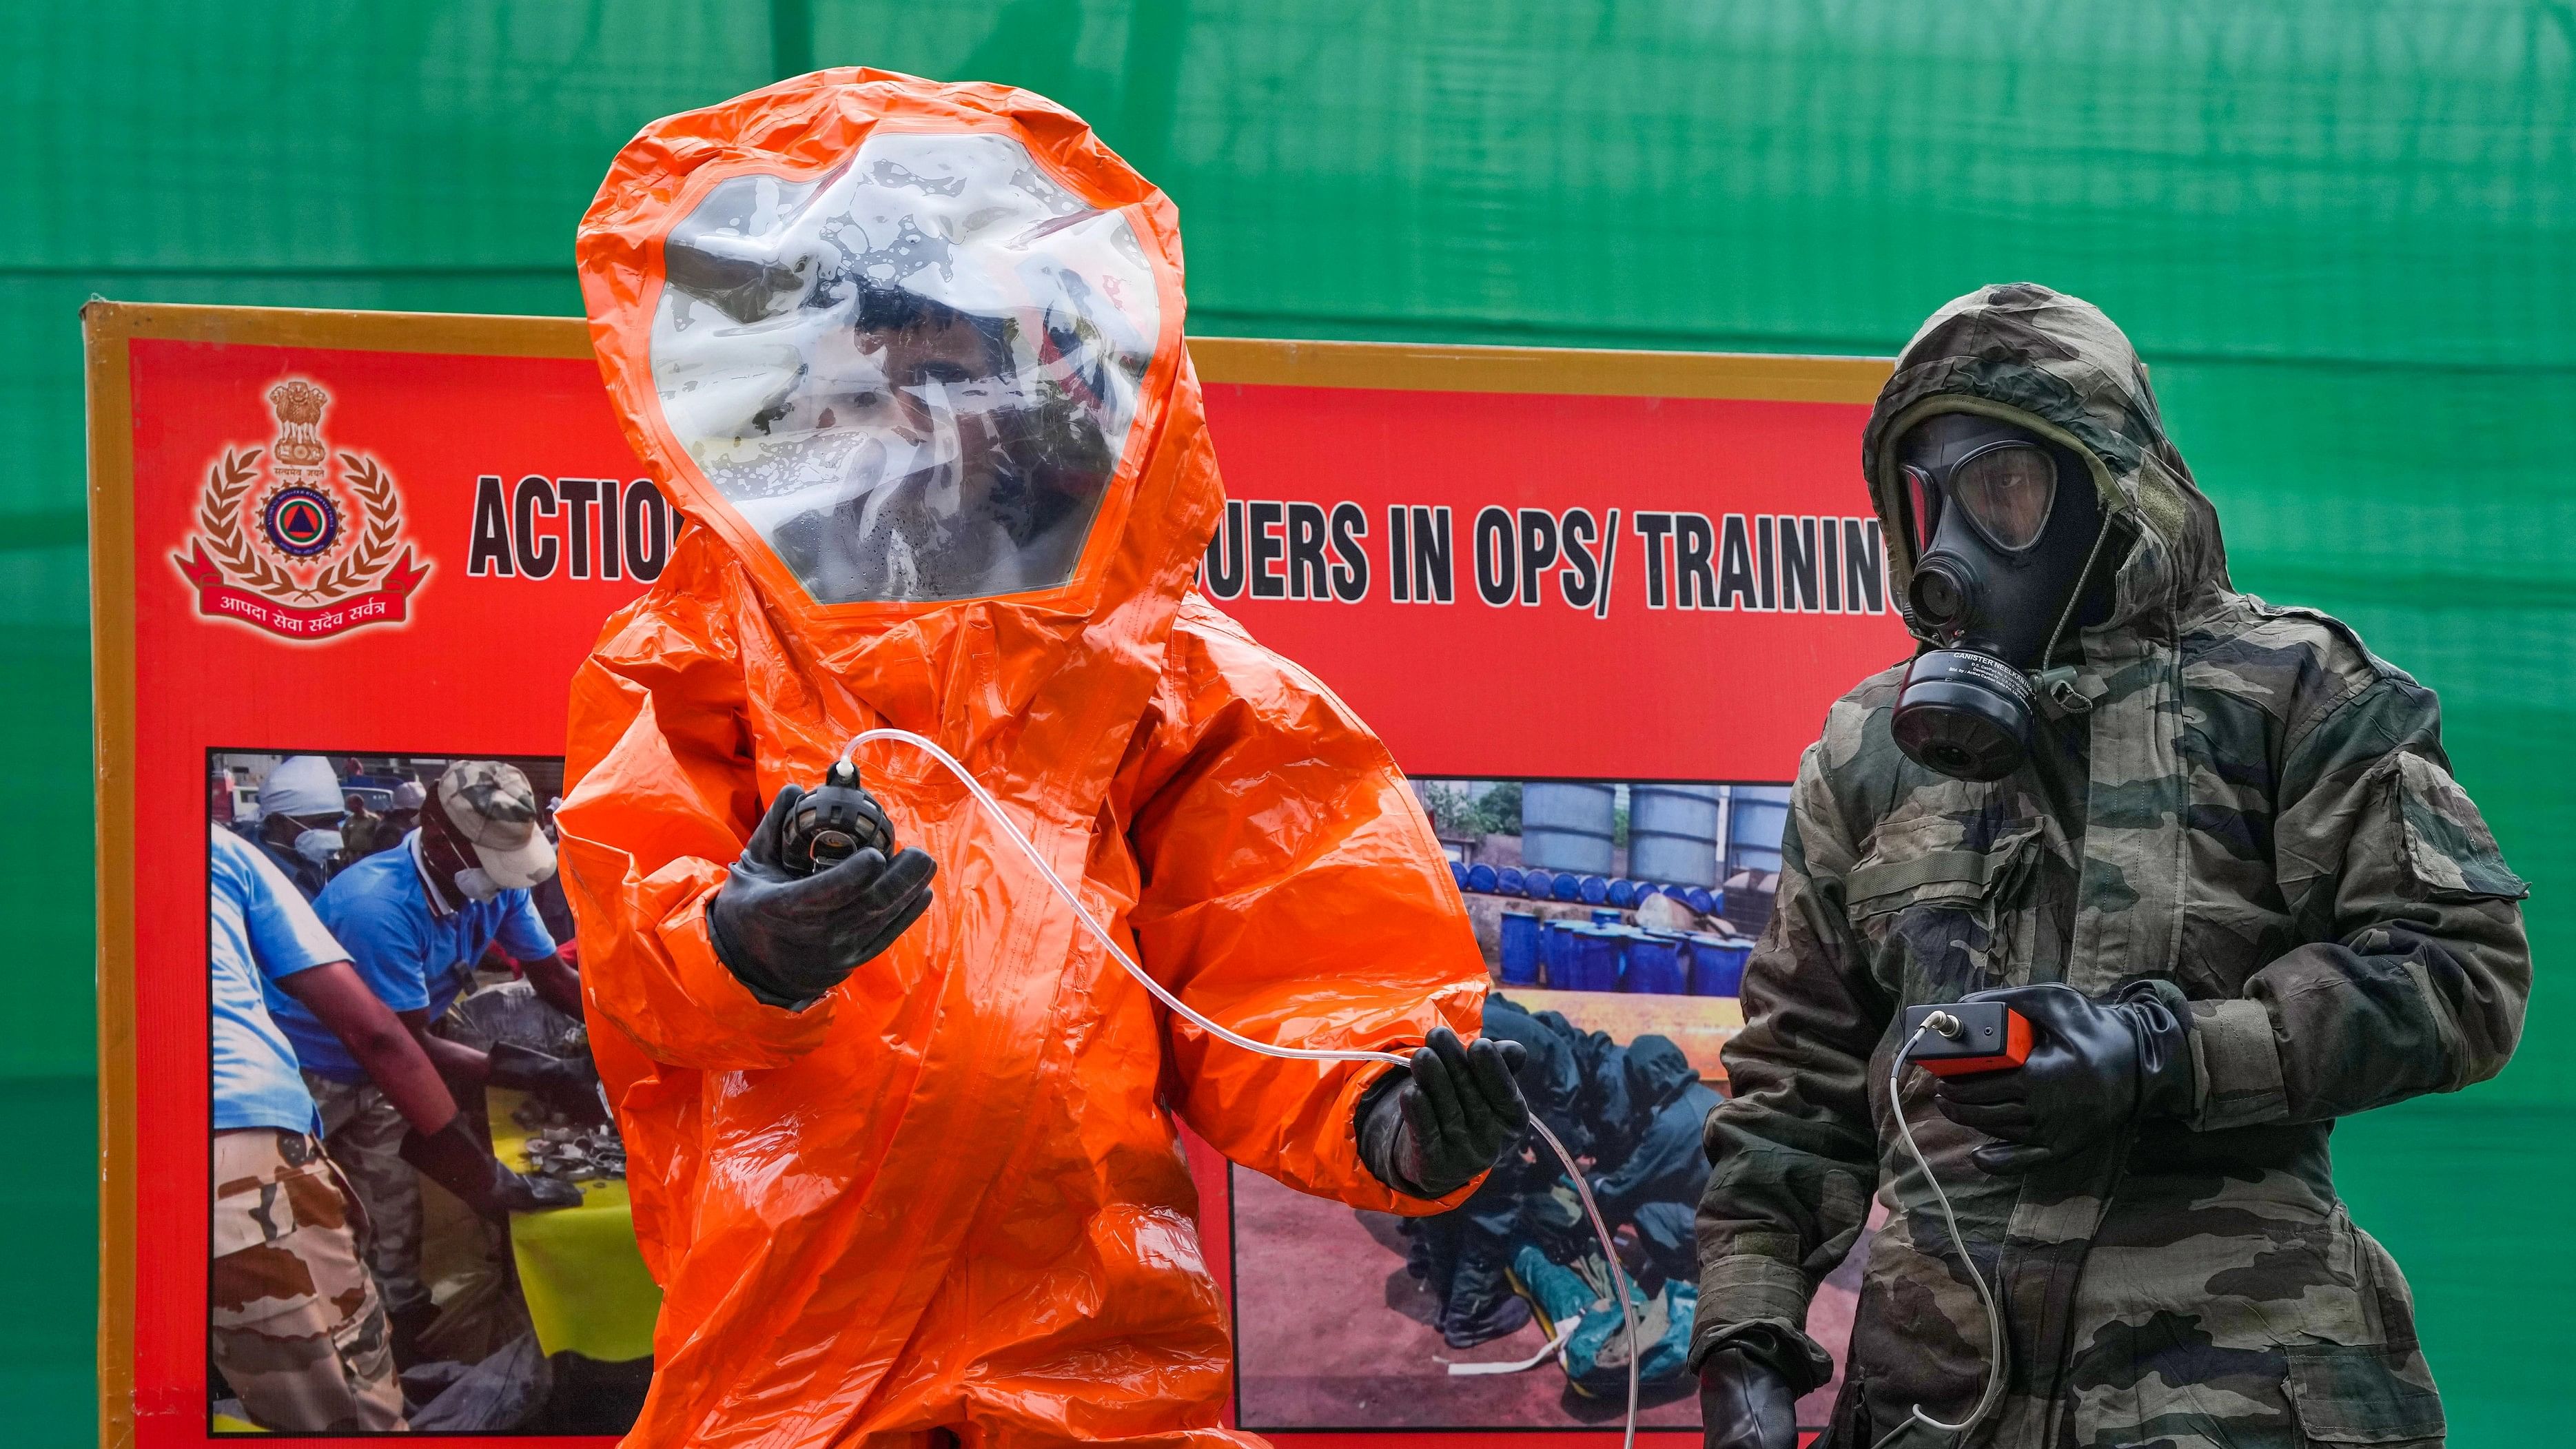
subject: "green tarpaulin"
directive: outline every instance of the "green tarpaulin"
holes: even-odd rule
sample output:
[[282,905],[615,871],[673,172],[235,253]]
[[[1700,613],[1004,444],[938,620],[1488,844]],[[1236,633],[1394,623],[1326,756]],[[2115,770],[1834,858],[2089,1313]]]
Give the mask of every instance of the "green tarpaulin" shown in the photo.
[[2566,749],[2576,732],[2576,80],[2576,15],[2564,3],[2188,0],[2176,4],[1671,0],[1273,0],[1269,3],[499,3],[217,5],[97,0],[11,7],[0,21],[0,533],[0,628],[14,708],[0,718],[11,810],[0,859],[16,930],[0,1084],[20,1146],[0,1207],[21,1268],[0,1280],[0,1396],[23,1443],[88,1441],[92,1216],[90,835],[79,304],[86,296],[502,312],[575,312],[570,233],[611,153],[641,122],[816,64],[857,62],[1032,85],[1079,109],[1181,203],[1197,331],[1206,333],[1888,353],[1934,304],[1979,282],[2030,277],[2094,298],[2128,327],[2151,362],[2173,432],[2224,512],[2238,582],[2270,597],[2331,608],[2445,694],[2455,761],[2526,877],[2541,978],[2522,1059],[2496,1084],[2353,1122],[2336,1140],[2354,1211],[2409,1267],[2460,1446],[2547,1443],[2567,1417],[2576,1260],[2554,1228],[2572,1177],[2561,1145],[2576,1122],[2576,1033],[2557,956],[2576,920]]

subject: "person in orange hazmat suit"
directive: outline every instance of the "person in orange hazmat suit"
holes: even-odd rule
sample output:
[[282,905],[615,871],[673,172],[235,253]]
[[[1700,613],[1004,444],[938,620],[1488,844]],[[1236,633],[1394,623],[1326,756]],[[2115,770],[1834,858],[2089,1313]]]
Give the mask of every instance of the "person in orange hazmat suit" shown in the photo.
[[[1221,1427],[1230,1366],[1226,1307],[1201,1258],[1177,1120],[1233,1160],[1306,1192],[1411,1215],[1458,1204],[1526,1121],[1509,1045],[1459,1040],[1479,1022],[1487,977],[1435,837],[1381,743],[1316,679],[1257,644],[1191,587],[1222,493],[1183,334],[1181,254],[1173,206],[1061,108],[1017,90],[833,69],[651,125],[621,152],[580,230],[577,254],[596,352],[623,427],[687,520],[654,587],[611,619],[573,686],[561,857],[578,920],[594,1052],[626,1138],[639,1243],[665,1295],[637,1446],[1259,1442]],[[858,731],[886,725],[927,735],[964,762],[1143,967],[1194,1009],[1254,1039],[1301,1047],[1411,1050],[1412,1071],[1254,1055],[1168,1013],[1093,940],[958,782],[920,753],[873,741],[858,760],[903,849],[866,849],[803,877],[781,866],[780,821]]]

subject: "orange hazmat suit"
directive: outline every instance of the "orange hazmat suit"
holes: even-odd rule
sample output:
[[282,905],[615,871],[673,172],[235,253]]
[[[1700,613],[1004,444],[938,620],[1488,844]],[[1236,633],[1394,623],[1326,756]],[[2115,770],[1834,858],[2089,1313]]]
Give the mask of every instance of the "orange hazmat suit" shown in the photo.
[[638,1238],[664,1294],[653,1388],[628,1445],[809,1446],[917,1442],[944,1428],[971,1445],[1077,1441],[1258,1442],[1219,1427],[1231,1371],[1225,1307],[1202,1260],[1176,1118],[1234,1161],[1305,1191],[1399,1213],[1455,1205],[1400,1198],[1360,1163],[1354,1107],[1381,1067],[1259,1057],[1172,1018],[1091,939],[951,777],[897,744],[872,743],[860,764],[902,838],[937,859],[936,904],[887,951],[803,1010],[764,1006],[712,954],[705,907],[777,789],[816,781],[853,733],[886,724],[934,737],[993,790],[1090,909],[1182,1000],[1253,1038],[1300,1046],[1410,1050],[1442,1023],[1474,1035],[1487,978],[1435,837],[1381,743],[1318,681],[1256,643],[1191,587],[1222,493],[1183,334],[1182,259],[1173,206],[1062,109],[1025,92],[844,68],[652,124],[620,153],[579,231],[579,268],[601,370],[632,442],[689,521],[654,587],[610,620],[573,688],[563,843],[596,1055],[627,1140]]

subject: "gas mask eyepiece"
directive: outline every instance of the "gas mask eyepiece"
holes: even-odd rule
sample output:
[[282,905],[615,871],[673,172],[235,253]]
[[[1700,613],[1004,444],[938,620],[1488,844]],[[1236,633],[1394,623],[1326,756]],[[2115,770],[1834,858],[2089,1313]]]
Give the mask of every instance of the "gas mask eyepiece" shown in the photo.
[[2104,522],[2088,466],[2072,450],[2006,421],[1967,412],[1936,415],[1911,429],[1899,443],[1905,522],[1916,559],[1906,598],[1914,623],[1936,642],[1910,666],[1890,725],[1899,748],[1911,759],[1942,774],[1978,782],[2003,778],[2025,760],[2035,737],[2037,693],[2030,672],[2044,668],[2061,620],[2090,625],[2108,616],[2109,591],[2100,588],[2071,611]]

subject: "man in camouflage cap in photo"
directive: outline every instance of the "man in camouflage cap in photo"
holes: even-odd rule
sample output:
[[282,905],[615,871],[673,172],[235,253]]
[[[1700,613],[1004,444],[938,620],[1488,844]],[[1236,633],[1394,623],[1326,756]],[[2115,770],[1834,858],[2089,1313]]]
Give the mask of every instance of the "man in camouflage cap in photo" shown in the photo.
[[[555,869],[555,851],[542,831],[539,803],[528,777],[515,766],[492,760],[465,760],[450,764],[436,787],[436,803],[455,842],[472,848],[469,870],[479,870],[490,885],[500,890],[529,889],[551,877]],[[475,882],[469,876],[460,883],[467,896],[480,899]]]
[[[1829,1445],[1993,1445],[2013,1449],[2440,1444],[2445,1423],[2403,1275],[2336,1197],[2327,1142],[2335,1118],[2493,1077],[2516,1047],[2532,975],[2516,877],[2447,765],[2436,697],[2324,613],[2272,605],[2231,587],[2216,514],[2165,433],[2142,366],[2124,335],[2095,307],[2041,286],[1985,287],[1937,311],[1903,352],[1867,426],[1863,461],[1920,657],[1862,682],[1834,706],[1797,774],[1775,914],[1742,982],[1746,1027],[1723,1052],[1734,1095],[1709,1116],[1695,1351],[1712,1449],[1791,1449],[1795,1399],[1830,1375],[1831,1360],[1803,1331],[1810,1293],[1859,1242],[1876,1193],[1890,1213],[1872,1239]],[[1937,1079],[1898,1058],[1904,1009],[1985,995],[2032,1020],[2035,1044],[2020,1070]],[[1966,1252],[2001,1304],[2010,1365],[1992,1362],[1987,1313],[1932,1193],[1935,1181],[1955,1205]],[[1928,1160],[1931,1183],[1899,1143],[1899,1112]],[[1981,656],[1927,684],[1941,651]]]

